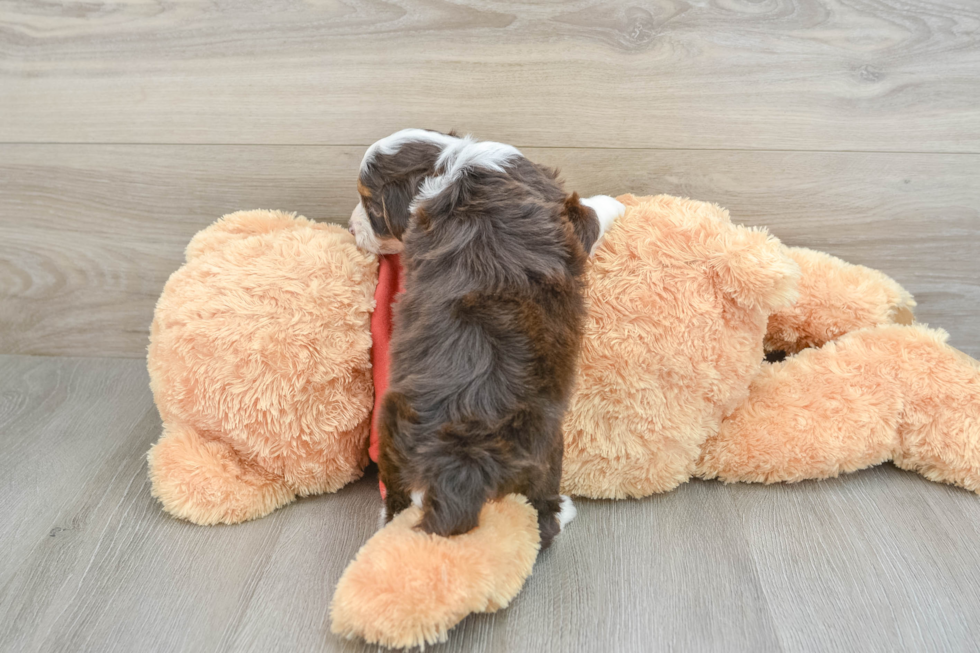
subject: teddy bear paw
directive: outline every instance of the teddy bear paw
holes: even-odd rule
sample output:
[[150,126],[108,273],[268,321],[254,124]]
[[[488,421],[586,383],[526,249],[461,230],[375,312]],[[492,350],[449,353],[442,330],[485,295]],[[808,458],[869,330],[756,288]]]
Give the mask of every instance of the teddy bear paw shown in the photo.
[[202,525],[239,523],[264,516],[295,499],[295,493],[286,486],[282,479],[243,460],[228,443],[214,439],[204,439],[192,426],[165,424],[163,436],[148,453],[149,472],[152,484],[152,493],[173,516]]

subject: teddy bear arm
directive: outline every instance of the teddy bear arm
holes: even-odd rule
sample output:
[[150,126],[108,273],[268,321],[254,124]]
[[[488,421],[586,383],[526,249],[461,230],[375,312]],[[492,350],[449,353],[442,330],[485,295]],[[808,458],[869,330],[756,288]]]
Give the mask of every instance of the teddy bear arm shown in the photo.
[[916,304],[911,294],[895,281],[880,271],[849,263],[825,253],[804,248],[785,248],[786,254],[796,262],[802,272],[798,286],[799,296],[794,304],[782,307],[770,316],[765,341],[766,351],[793,354],[810,347],[818,347],[845,334],[865,327],[895,324],[911,325],[914,319],[913,310]]
[[739,305],[748,309],[762,311],[768,314],[793,305],[797,300],[800,271],[781,243],[764,229],[750,228],[739,225],[732,225],[710,240],[707,262],[714,275],[719,288]]
[[163,435],[147,454],[152,495],[159,500],[166,511],[174,516],[201,525],[234,524],[265,516],[274,510],[294,500],[295,494],[282,479],[257,466],[245,462],[228,443],[217,439],[205,438],[192,427],[182,424],[165,423]]

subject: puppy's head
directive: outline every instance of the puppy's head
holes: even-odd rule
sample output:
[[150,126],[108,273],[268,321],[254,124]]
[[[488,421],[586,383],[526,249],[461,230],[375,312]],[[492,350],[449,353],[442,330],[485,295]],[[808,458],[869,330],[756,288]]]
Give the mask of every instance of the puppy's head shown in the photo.
[[357,188],[361,199],[350,217],[350,229],[361,248],[380,254],[399,253],[402,248],[402,237],[409,224],[411,204],[425,178],[434,174],[437,160],[445,148],[459,140],[455,135],[420,129],[405,129],[380,140],[369,147],[363,158],[358,177]]

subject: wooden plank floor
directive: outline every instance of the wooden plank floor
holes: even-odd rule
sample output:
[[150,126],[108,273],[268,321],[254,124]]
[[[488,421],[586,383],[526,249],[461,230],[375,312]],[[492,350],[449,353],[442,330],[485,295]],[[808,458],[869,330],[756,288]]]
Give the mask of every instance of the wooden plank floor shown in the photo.
[[[497,614],[468,617],[435,652],[646,651],[967,651],[980,639],[980,502],[975,495],[886,466],[834,480],[772,487],[691,482],[673,492],[639,501],[578,501],[579,518],[539,560],[526,587],[509,608]],[[0,429],[5,450],[0,462],[0,651],[370,651],[373,647],[332,637],[327,622],[329,599],[343,568],[376,527],[379,500],[373,475],[335,494],[301,500],[261,520],[231,527],[198,527],[167,517],[150,496],[144,454],[161,431],[142,362],[135,360],[0,356]]]
[[[315,219],[343,222],[354,203],[353,175],[366,145],[403,126],[452,128],[515,144],[533,159],[562,167],[570,187],[585,193],[669,193],[718,202],[743,224],[766,226],[786,243],[816,248],[887,272],[917,296],[919,319],[950,331],[952,345],[980,358],[980,5],[976,0],[651,0],[647,1],[379,0],[224,2],[133,0],[114,2],[0,2],[0,552],[0,651],[367,651],[373,648],[332,638],[327,628],[327,605],[341,570],[375,528],[378,500],[372,477],[334,494],[303,500],[257,522],[231,527],[197,528],[166,517],[149,495],[144,455],[161,430],[142,362],[154,302],[193,233],[230,210],[261,207],[296,211]],[[695,482],[640,502],[579,502],[579,518],[535,567],[534,575],[509,610],[467,619],[437,651],[968,651],[980,640],[980,498],[886,466],[832,481],[768,487]]]

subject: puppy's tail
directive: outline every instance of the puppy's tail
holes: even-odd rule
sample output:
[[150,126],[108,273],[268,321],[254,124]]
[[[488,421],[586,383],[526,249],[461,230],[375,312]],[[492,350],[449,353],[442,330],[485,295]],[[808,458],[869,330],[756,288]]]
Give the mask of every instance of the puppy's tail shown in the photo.
[[425,532],[447,537],[465,533],[478,526],[480,513],[485,502],[494,496],[503,479],[505,466],[492,436],[488,437],[485,428],[471,424],[449,424],[440,430],[427,464],[434,473],[428,475],[430,482],[424,493],[422,504],[423,516],[419,526]]

